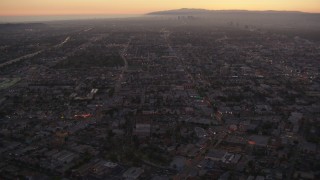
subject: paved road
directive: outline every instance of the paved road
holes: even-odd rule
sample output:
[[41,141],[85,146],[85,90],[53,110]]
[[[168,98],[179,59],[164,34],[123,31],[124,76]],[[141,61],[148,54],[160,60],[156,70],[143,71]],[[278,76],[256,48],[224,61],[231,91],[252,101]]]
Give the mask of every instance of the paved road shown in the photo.
[[45,49],[32,53],[25,55],[22,56],[8,61],[4,63],[0,64],[0,68],[14,63],[21,61],[21,60],[33,57],[39,54],[48,49],[54,48],[58,48],[62,46],[70,40],[70,36],[68,36],[64,41],[60,43],[49,48]]
[[169,41],[169,37],[171,33],[169,31],[161,30],[162,33],[164,33],[164,38],[169,49],[180,62],[180,63],[183,67],[185,72],[186,72],[188,77],[191,79],[191,83],[193,84],[195,83],[195,79],[194,78],[187,69],[186,65],[183,59],[178,55],[177,54],[176,52],[172,47]]
[[124,49],[121,54],[121,56],[124,62],[125,63],[123,68],[122,69],[121,73],[115,85],[115,93],[118,93],[120,91],[121,85],[123,81],[124,73],[127,71],[128,67],[128,62],[126,58],[127,53],[126,55],[126,53],[129,46],[131,42],[131,38],[128,43],[126,45]]
[[64,41],[59,44],[54,46],[54,48],[58,48],[61,47],[70,40],[70,36],[68,36]]

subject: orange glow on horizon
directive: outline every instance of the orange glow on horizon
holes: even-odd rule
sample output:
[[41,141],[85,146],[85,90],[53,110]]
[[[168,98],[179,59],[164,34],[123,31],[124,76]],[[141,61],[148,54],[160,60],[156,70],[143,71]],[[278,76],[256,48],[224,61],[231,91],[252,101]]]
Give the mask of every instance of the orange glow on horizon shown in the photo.
[[320,13],[320,0],[222,0],[155,0],[79,0],[1,0],[0,5],[0,16],[17,16],[50,15],[89,15],[105,14],[103,15],[112,14],[144,14],[149,12],[173,9],[188,8],[195,8],[219,10],[237,9],[240,10],[278,10],[293,11],[316,12]]

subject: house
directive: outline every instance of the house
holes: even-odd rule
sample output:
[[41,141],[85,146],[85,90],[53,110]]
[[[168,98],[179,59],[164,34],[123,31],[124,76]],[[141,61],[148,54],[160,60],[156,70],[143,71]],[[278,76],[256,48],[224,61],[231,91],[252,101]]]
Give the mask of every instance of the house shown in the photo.
[[207,137],[207,133],[206,133],[205,129],[199,127],[195,127],[195,129],[194,129],[198,138],[202,138]]
[[293,177],[294,179],[305,180],[314,180],[315,178],[315,176],[313,172],[305,172],[301,171],[297,171],[295,172],[294,173]]
[[124,173],[122,176],[123,176],[123,178],[130,180],[137,179],[144,173],[144,169],[136,167],[132,167],[130,168],[126,171]]
[[313,143],[304,142],[306,143],[302,143],[300,147],[300,150],[304,153],[311,154],[315,154],[317,151],[317,145]]
[[221,162],[225,160],[225,155],[226,157],[227,152],[220,150],[213,150],[209,151],[207,155],[206,154],[205,159],[208,159],[214,161],[221,161]]
[[292,112],[291,115],[288,120],[290,122],[293,124],[292,132],[297,133],[299,131],[300,127],[300,120],[302,119],[303,115],[302,113],[294,112]]
[[155,176],[151,179],[154,180],[168,180],[171,179],[167,176]]
[[252,135],[247,139],[249,139],[248,143],[251,145],[252,145],[256,146],[254,147],[267,148],[270,137],[266,136],[258,135]]
[[175,156],[173,160],[170,164],[170,167],[175,169],[179,171],[183,170],[184,166],[185,168],[186,162],[187,161],[185,157],[180,156],[176,156],[176,158]]
[[145,123],[138,123],[140,124],[136,124],[134,131],[133,129],[133,134],[138,136],[141,137],[146,137],[150,136],[151,128],[151,124]]

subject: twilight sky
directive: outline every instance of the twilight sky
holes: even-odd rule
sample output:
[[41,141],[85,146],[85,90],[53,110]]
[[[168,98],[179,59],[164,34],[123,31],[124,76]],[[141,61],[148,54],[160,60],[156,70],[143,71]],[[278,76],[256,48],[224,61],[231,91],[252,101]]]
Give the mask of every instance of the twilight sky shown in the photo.
[[143,14],[149,12],[163,10],[185,8],[198,8],[219,10],[224,9],[260,10],[286,10],[290,11],[293,10],[309,12],[316,12],[320,13],[320,0],[0,0],[0,16],[24,16],[28,15],[32,16],[37,15],[72,15],[79,14],[77,15],[96,14]]

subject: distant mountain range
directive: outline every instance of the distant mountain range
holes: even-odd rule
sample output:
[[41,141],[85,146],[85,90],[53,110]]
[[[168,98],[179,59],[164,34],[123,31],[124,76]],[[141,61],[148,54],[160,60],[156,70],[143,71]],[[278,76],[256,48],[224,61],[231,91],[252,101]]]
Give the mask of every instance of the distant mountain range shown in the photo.
[[148,13],[147,15],[205,15],[222,14],[257,14],[255,13],[264,14],[311,14],[298,11],[272,11],[274,10],[266,11],[257,11],[239,10],[213,10],[199,9],[195,9],[181,8],[183,9],[172,10],[160,11]]

